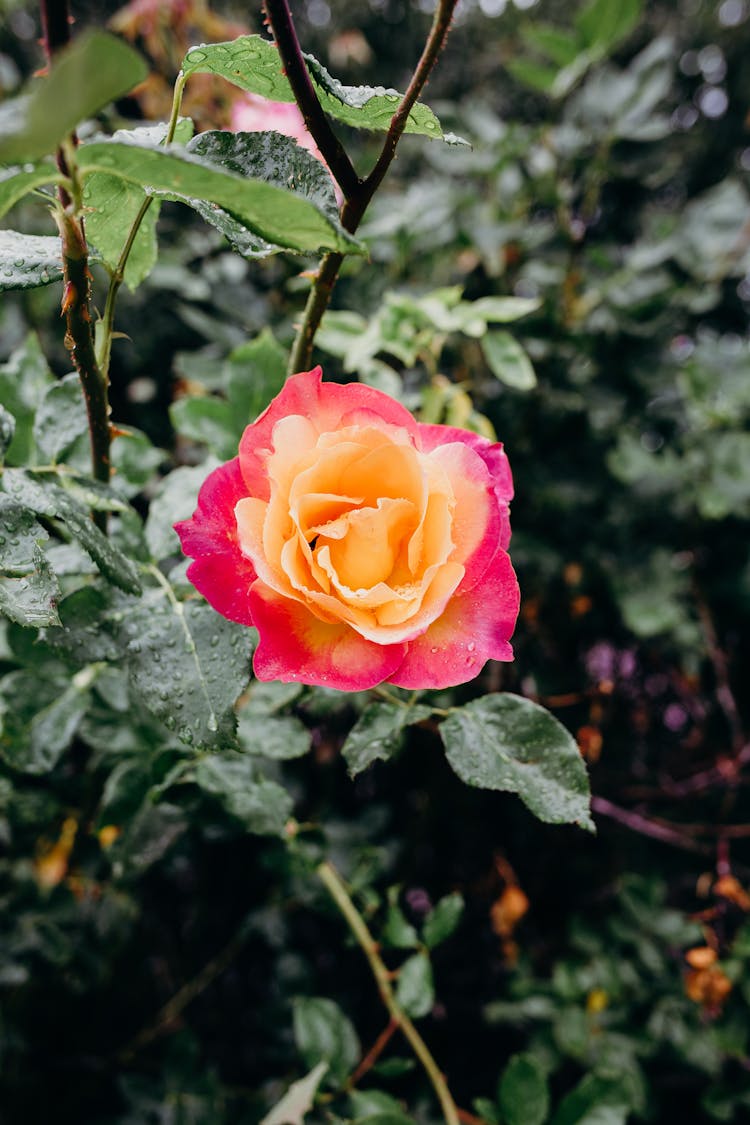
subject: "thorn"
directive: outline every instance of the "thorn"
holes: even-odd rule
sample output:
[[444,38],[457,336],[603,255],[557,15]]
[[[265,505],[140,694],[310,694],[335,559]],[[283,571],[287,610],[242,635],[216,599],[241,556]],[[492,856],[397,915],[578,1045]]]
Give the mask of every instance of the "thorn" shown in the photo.
[[61,315],[65,315],[70,309],[77,299],[77,291],[75,286],[71,281],[67,281],[65,284],[63,296],[61,304]]

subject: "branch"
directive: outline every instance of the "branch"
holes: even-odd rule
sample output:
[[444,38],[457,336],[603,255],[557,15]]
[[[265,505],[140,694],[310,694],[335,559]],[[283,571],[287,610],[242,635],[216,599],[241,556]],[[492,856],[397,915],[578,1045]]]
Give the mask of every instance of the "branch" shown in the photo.
[[161,1008],[152,1022],[135,1036],[126,1047],[119,1052],[117,1058],[120,1063],[129,1063],[135,1054],[156,1039],[172,1030],[176,1021],[187,1006],[223,973],[236,958],[248,940],[248,926],[244,922],[239,930],[219,953],[212,959],[192,978],[183,985]]
[[[110,440],[109,409],[106,382],[97,363],[91,326],[90,299],[90,278],[87,247],[82,226],[73,213],[73,203],[67,207],[58,209],[56,217],[61,237],[64,280],[62,312],[66,319],[66,343],[81,381],[87,410],[92,460],[93,478],[106,483],[110,480]],[[93,517],[103,531],[106,526],[106,512],[96,512]]]
[[711,854],[711,848],[694,840],[684,832],[674,826],[655,820],[633,810],[626,810],[602,797],[594,796],[591,801],[592,811],[610,818],[638,833],[685,850],[702,854]]
[[381,998],[392,1020],[400,1029],[409,1042],[416,1056],[422,1064],[440,1103],[446,1125],[459,1125],[460,1119],[457,1108],[444,1079],[423,1039],[398,1002],[390,982],[390,974],[378,951],[378,947],[349,895],[345,885],[335,868],[327,861],[317,867],[318,875],[347,922],[368,961],[379,990]]
[[[59,205],[55,216],[61,238],[64,283],[62,305],[62,312],[66,320],[65,342],[81,381],[87,410],[92,460],[92,473],[95,479],[107,483],[110,478],[110,433],[107,382],[100,369],[95,354],[91,317],[91,277],[88,266],[88,251],[81,211],[80,189],[75,175],[75,152],[77,137],[74,132],[57,151],[57,165],[70,184],[58,188]],[[41,13],[44,51],[50,66],[55,54],[70,42],[70,14],[67,0],[41,0]],[[106,533],[107,512],[93,512],[93,520]]]
[[[349,233],[355,233],[374,194],[382,182],[389,167],[395,156],[397,146],[406,126],[409,114],[425,87],[445,41],[458,0],[438,0],[433,22],[423,51],[406,92],[393,116],[380,154],[372,170],[364,181],[359,181],[354,191],[344,193],[347,197],[341,212],[341,223]],[[290,358],[289,374],[310,368],[314,338],[328,304],[343,258],[340,253],[328,253],[324,257],[310,293]],[[280,5],[286,6],[286,0],[267,0],[267,9]],[[287,60],[282,51],[285,64]]]
[[322,108],[315,90],[303,55],[287,0],[265,0],[265,10],[283,65],[284,70],[308,129],[333,175],[347,199],[355,194],[361,184],[347,153],[334,133]]

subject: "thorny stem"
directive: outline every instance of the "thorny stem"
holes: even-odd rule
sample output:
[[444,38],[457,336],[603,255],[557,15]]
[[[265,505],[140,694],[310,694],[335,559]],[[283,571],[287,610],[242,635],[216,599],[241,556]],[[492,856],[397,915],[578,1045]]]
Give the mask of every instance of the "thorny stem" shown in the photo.
[[[114,271],[111,276],[104,311],[99,329],[98,361],[105,378],[109,371],[114,324],[114,313],[117,296],[124,279],[125,269],[137,235],[143,220],[153,202],[153,197],[148,197],[143,202],[134,220]],[[174,138],[179,116],[184,88],[187,80],[181,71],[175,83],[171,113],[164,144],[170,144]]]
[[332,174],[340,186],[346,198],[353,196],[361,184],[347,153],[333,131],[317,97],[298,39],[287,0],[265,0],[264,6],[272,32],[284,64],[285,73],[305,122]]
[[317,874],[344,917],[368,961],[379,990],[381,998],[391,1018],[403,1033],[423,1067],[440,1103],[446,1125],[460,1125],[459,1113],[445,1080],[423,1039],[398,1002],[391,984],[389,971],[379,954],[378,947],[350,896],[343,881],[331,863],[326,861],[318,866]]
[[[335,169],[329,160],[331,131],[323,113],[306,69],[291,15],[286,0],[266,0],[266,7],[285,70],[299,101],[299,95],[292,81],[292,74],[298,75],[300,64],[308,81],[304,92],[305,104],[300,103],[308,127],[320,150],[343,188],[346,199],[341,211],[341,223],[350,234],[355,233],[374,194],[382,182],[395,156],[397,146],[406,126],[409,115],[425,86],[445,41],[458,0],[438,0],[431,28],[421,56],[405,94],[391,120],[380,155],[368,176],[349,185],[348,173]],[[309,296],[290,357],[289,374],[309,368],[314,338],[326,309],[343,260],[343,254],[331,251],[323,257]],[[282,38],[277,33],[275,14],[278,22]],[[338,178],[340,173],[345,178],[345,182]],[[311,113],[312,101],[316,108]]]
[[[77,138],[74,133],[58,148],[57,161],[59,169],[68,179],[67,185],[58,187],[58,203],[55,214],[62,245],[63,283],[62,313],[66,321],[65,342],[81,381],[88,417],[93,475],[96,480],[106,483],[110,480],[110,433],[107,382],[98,364],[95,352],[91,316],[91,278],[88,262],[88,252],[82,216],[81,191],[75,168],[75,152]],[[41,0],[41,12],[44,50],[50,65],[55,54],[70,41],[70,16],[67,0]],[[93,512],[92,517],[99,529],[106,532],[107,512]]]

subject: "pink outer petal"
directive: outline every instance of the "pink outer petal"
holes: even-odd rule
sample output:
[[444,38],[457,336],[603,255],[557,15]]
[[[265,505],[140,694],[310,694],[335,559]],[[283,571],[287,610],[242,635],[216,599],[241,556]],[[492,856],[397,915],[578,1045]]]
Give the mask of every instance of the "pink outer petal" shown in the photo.
[[459,595],[473,588],[482,578],[502,542],[508,522],[506,505],[500,510],[494,493],[493,482],[485,461],[466,443],[455,441],[436,447],[430,455],[430,461],[439,464],[450,481],[456,501],[453,517],[452,536],[455,548],[451,559],[464,565],[465,573],[458,591]]
[[201,488],[196,511],[192,517],[174,525],[186,555],[197,560],[188,568],[187,576],[196,588],[220,614],[234,621],[248,625],[253,624],[247,593],[256,577],[252,563],[242,553],[239,547],[234,509],[237,501],[247,495],[239,466],[239,457],[211,472]]
[[289,377],[281,391],[255,422],[247,427],[240,442],[239,457],[247,494],[267,501],[271,494],[263,455],[273,448],[273,428],[279,420],[290,415],[302,415],[321,433],[331,432],[362,421],[366,424],[383,423],[405,429],[418,441],[418,426],[409,411],[384,393],[358,383],[344,384],[322,383],[322,369],[318,368]]
[[506,661],[514,659],[509,639],[513,632],[519,607],[520,596],[516,577],[507,554],[499,549],[481,582],[467,594],[455,596],[439,619],[419,638],[409,643],[406,658],[389,682],[407,689],[445,688],[466,682],[476,677],[488,659]]
[[482,436],[462,429],[447,426],[419,424],[419,432],[423,451],[429,452],[441,445],[453,442],[462,442],[474,450],[483,460],[489,470],[504,525],[501,533],[500,544],[506,550],[510,539],[510,526],[507,511],[507,507],[514,494],[512,476],[508,460],[501,443],[494,443]]
[[279,596],[258,579],[250,592],[251,611],[260,635],[260,643],[254,655],[254,671],[259,680],[293,681],[345,690],[364,690],[384,682],[402,662],[407,648],[406,644],[379,645],[369,642],[344,624],[329,624],[318,619],[301,603]]

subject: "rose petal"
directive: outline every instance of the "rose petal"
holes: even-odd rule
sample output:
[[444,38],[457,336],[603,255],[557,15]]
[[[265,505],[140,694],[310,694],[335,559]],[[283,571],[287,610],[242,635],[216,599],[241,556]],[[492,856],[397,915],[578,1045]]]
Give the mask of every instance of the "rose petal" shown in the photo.
[[253,624],[248,601],[248,590],[256,578],[255,571],[249,559],[244,556],[239,546],[236,521],[234,513],[235,506],[245,494],[245,486],[239,466],[239,457],[211,472],[200,489],[196,511],[192,517],[174,525],[186,555],[195,559],[187,571],[188,578],[218,612],[230,619],[243,624]]
[[420,424],[419,429],[422,448],[426,453],[448,443],[460,442],[472,449],[482,458],[488,468],[501,515],[500,546],[506,550],[510,539],[510,525],[507,507],[514,495],[512,476],[508,460],[501,443],[494,443],[482,436],[471,432],[448,426]]
[[520,596],[516,577],[507,554],[500,549],[488,568],[482,581],[465,595],[455,595],[439,619],[434,622],[422,636],[410,642],[404,662],[390,680],[394,685],[409,689],[443,688],[458,685],[474,678],[488,659],[507,661],[514,658],[509,639],[513,632],[518,612]]
[[321,383],[322,371],[318,368],[289,377],[279,394],[254,423],[246,428],[240,443],[240,462],[248,493],[267,501],[271,492],[262,455],[273,448],[273,429],[277,422],[291,415],[299,415],[309,420],[319,433],[331,432],[362,421],[381,426],[385,424],[404,428],[416,439],[418,432],[417,424],[407,409],[382,392],[361,384]]
[[429,461],[440,465],[450,482],[455,499],[452,517],[451,532],[454,548],[450,558],[465,565],[466,571],[459,593],[468,591],[481,579],[495,555],[498,545],[503,546],[503,531],[505,523],[509,525],[507,505],[499,509],[491,477],[486,463],[468,443],[452,442],[435,448],[429,456]]
[[329,624],[318,619],[301,603],[280,596],[257,580],[250,592],[250,603],[254,621],[260,633],[260,643],[254,657],[255,675],[261,680],[295,681],[349,691],[365,690],[385,681],[402,662],[406,649],[406,644],[380,645],[370,643],[344,624]]

